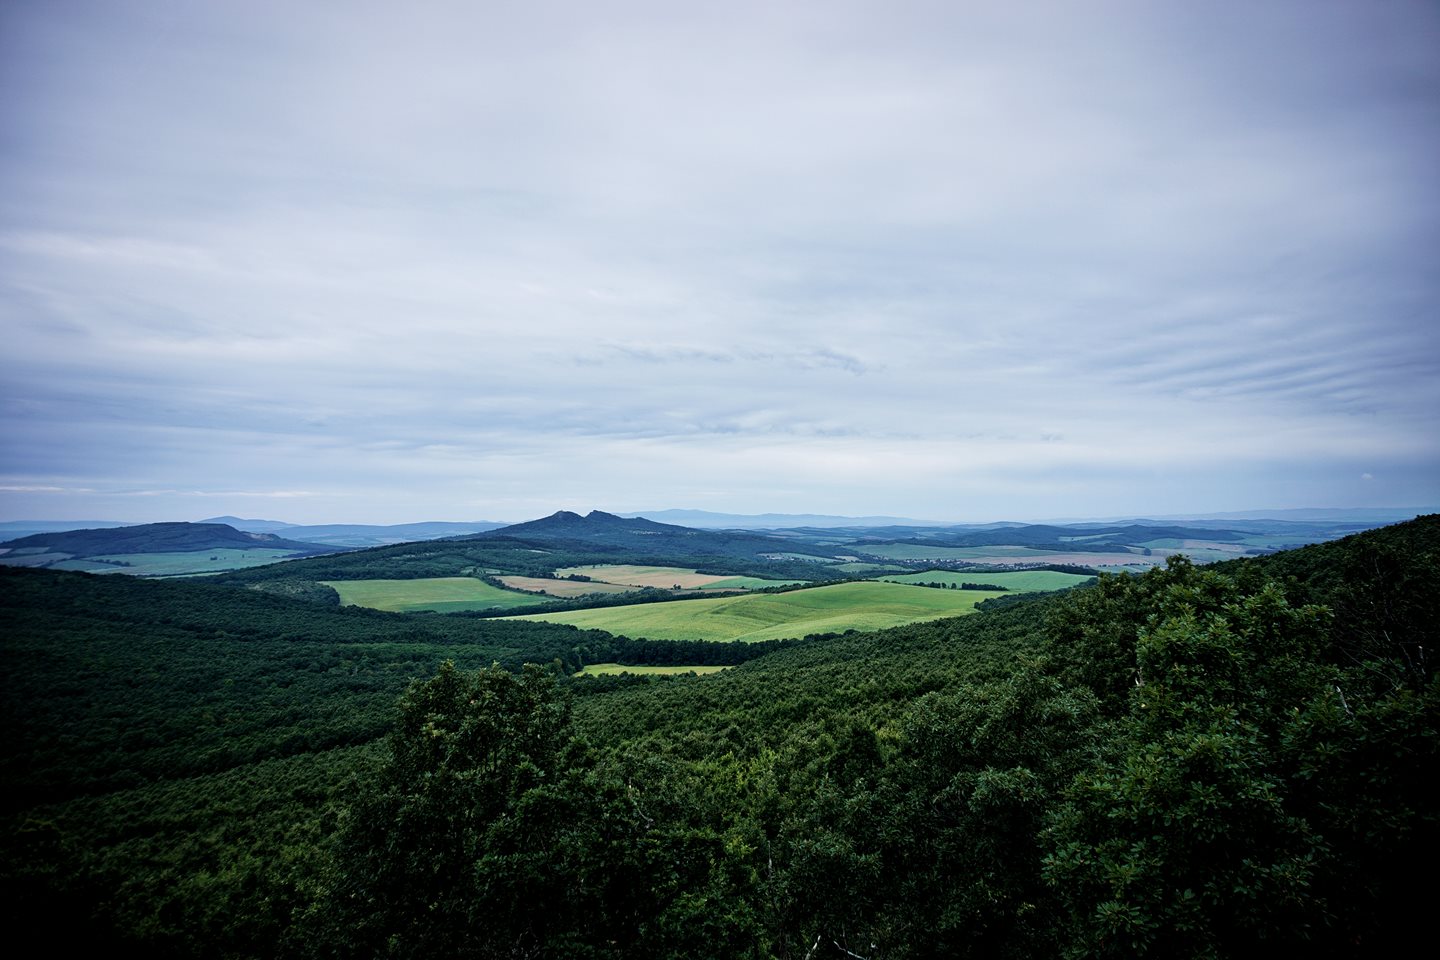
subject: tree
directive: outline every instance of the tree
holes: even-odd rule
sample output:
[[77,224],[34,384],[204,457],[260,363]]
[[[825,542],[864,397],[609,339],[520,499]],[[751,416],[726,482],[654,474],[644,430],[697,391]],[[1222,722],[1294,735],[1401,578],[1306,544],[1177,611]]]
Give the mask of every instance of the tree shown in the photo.
[[400,722],[389,741],[390,757],[373,787],[351,810],[339,840],[333,901],[342,939],[359,952],[380,956],[525,955],[545,943],[555,921],[564,922],[564,871],[552,871],[553,835],[569,799],[558,786],[568,713],[556,694],[554,677],[531,665],[518,677],[495,666],[467,676],[447,661],[432,680],[413,685],[400,702]]

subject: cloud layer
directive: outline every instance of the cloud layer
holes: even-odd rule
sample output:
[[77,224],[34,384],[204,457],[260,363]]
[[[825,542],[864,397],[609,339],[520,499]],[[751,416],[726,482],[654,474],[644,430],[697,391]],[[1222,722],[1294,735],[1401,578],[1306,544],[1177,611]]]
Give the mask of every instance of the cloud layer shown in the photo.
[[75,2],[5,6],[0,26],[0,319],[5,331],[0,512],[15,516],[181,519],[224,512],[306,521],[523,518],[564,506],[877,513],[956,519],[1440,502],[1440,355],[1434,251],[1440,248],[1440,12],[1427,2],[1131,3],[839,3],[688,5],[632,3],[346,4]]

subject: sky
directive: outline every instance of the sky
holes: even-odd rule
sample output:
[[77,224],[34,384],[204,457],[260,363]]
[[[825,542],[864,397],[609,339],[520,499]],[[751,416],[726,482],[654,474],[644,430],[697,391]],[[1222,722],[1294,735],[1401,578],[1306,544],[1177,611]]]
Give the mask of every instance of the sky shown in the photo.
[[1440,5],[1426,0],[943,2],[836,0],[674,2],[271,2],[267,0],[14,0],[0,5],[0,519],[192,520],[224,514],[308,523],[527,519],[563,509],[803,512],[969,521],[1309,507],[1427,507],[1440,500]]

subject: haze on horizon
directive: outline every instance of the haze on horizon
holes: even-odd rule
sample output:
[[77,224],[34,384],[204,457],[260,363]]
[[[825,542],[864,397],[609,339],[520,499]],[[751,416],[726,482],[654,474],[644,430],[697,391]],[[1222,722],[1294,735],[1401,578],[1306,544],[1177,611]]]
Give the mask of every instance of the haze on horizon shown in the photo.
[[301,523],[529,519],[561,508],[889,515],[953,521],[1154,515],[1300,507],[1401,507],[1440,504],[1440,6],[1419,0],[1028,3],[824,2],[688,5],[624,2],[282,4],[268,0],[63,0],[0,6],[0,519],[175,520],[231,514]]

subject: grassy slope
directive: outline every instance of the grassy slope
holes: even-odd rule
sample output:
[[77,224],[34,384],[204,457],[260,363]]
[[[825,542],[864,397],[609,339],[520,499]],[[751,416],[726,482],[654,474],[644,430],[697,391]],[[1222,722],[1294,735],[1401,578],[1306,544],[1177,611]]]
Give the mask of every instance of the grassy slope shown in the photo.
[[947,591],[874,581],[832,585],[783,593],[656,603],[643,605],[525,616],[516,619],[542,620],[604,630],[617,634],[656,639],[742,640],[749,641],[798,637],[816,633],[841,632],[851,629],[871,630],[971,613],[978,601],[1003,594],[975,591]]
[[342,604],[368,607],[393,612],[403,612],[429,610],[442,612],[534,606],[536,598],[532,595],[498,589],[480,580],[467,577],[440,577],[419,579],[330,581],[326,583],[340,594]]

